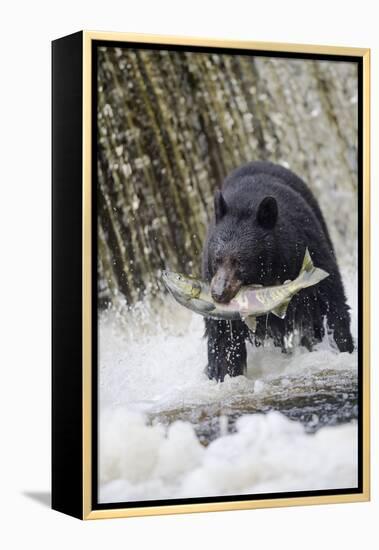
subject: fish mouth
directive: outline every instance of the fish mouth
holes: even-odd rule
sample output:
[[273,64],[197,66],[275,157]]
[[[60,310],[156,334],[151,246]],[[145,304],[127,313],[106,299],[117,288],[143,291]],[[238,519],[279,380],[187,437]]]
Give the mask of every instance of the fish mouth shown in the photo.
[[163,270],[161,274],[161,278],[165,286],[168,290],[170,290],[169,285],[169,272],[167,270]]
[[168,282],[176,280],[175,279],[175,273],[171,271],[167,270],[162,270],[161,277],[162,278],[164,282]]
[[171,292],[172,289],[173,279],[174,278],[170,277],[170,272],[166,270],[163,270],[161,276],[161,278],[166,288]]

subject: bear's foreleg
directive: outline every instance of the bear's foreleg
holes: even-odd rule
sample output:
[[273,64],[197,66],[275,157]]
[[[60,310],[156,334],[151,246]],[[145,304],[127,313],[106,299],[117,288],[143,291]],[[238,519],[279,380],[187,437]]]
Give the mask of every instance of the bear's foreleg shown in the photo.
[[350,329],[350,319],[349,308],[344,302],[340,303],[330,302],[327,312],[327,321],[329,329],[333,332],[333,337],[340,352],[347,352],[352,353],[354,349],[354,344]]
[[248,335],[247,329],[245,325],[242,321],[230,321],[206,319],[206,335],[208,338],[208,364],[206,368],[206,372],[209,378],[223,381],[226,375],[235,376],[246,374],[246,347],[245,340]]

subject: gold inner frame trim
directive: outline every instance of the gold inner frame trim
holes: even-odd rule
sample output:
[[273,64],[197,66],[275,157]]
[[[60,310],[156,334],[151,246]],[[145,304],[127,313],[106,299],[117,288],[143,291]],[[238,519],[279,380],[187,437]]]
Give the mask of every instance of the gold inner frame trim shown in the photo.
[[[364,48],[227,40],[203,38],[92,31],[83,31],[83,172],[82,281],[82,332],[83,344],[82,361],[83,407],[82,425],[83,429],[83,519],[98,519],[171,514],[234,510],[307,505],[370,501],[370,49]],[[283,498],[279,497],[262,500],[256,499],[228,502],[223,501],[221,496],[219,502],[140,507],[136,508],[112,508],[92,511],[92,455],[91,451],[92,409],[92,394],[91,390],[92,378],[92,257],[91,242],[92,220],[92,176],[91,172],[92,132],[92,43],[96,40],[154,44],[261,50],[265,51],[348,56],[361,57],[363,61],[363,229],[363,317],[365,330],[363,336],[363,388],[363,489],[362,493]]]

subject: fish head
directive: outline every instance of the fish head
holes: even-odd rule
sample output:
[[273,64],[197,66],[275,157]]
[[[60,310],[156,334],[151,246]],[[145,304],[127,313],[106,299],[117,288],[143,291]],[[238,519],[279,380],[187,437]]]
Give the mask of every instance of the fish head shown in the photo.
[[165,270],[162,274],[162,279],[166,287],[175,297],[187,300],[196,299],[200,296],[201,290],[201,283],[196,279],[177,273],[170,271]]

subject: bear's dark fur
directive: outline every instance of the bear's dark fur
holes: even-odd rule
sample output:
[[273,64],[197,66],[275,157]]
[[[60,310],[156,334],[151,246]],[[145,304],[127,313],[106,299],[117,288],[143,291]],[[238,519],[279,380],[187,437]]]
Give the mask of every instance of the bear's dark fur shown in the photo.
[[353,352],[353,342],[350,330],[350,317],[340,273],[333,248],[323,216],[315,198],[302,180],[284,167],[265,162],[252,162],[233,171],[226,179],[221,190],[215,192],[215,218],[209,227],[203,251],[203,278],[210,283],[213,298],[221,302],[228,302],[243,285],[251,284],[276,285],[298,276],[307,246],[315,265],[327,271],[330,276],[312,288],[301,290],[290,302],[285,319],[280,319],[272,314],[259,318],[254,336],[242,321],[231,322],[206,319],[206,334],[208,338],[208,377],[223,380],[226,374],[233,376],[243,374],[246,367],[246,339],[253,339],[258,346],[266,338],[270,338],[285,351],[291,334],[296,328],[301,337],[301,344],[310,349],[324,337],[324,317],[340,351]]

